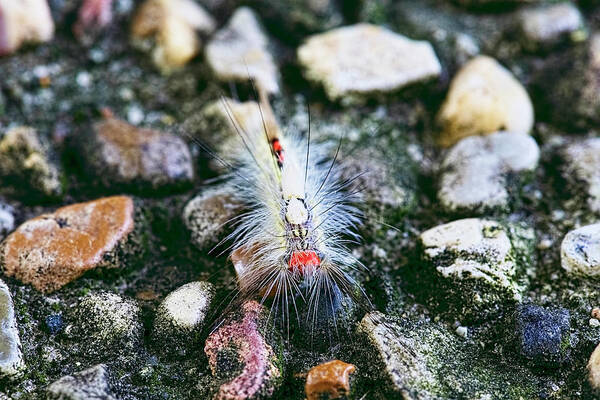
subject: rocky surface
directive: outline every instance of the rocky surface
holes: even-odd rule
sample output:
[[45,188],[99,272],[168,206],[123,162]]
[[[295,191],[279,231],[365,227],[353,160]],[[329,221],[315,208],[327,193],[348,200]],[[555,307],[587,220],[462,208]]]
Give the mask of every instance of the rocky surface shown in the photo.
[[[534,171],[538,163],[540,152],[535,140],[529,136],[517,133],[498,132],[482,137],[478,136],[462,139],[447,152],[440,167],[441,173],[438,193],[438,197],[443,207],[452,212],[463,211],[480,211],[485,208],[507,208],[510,200],[510,193],[518,193],[520,189],[516,177]],[[510,183],[514,187],[509,187],[509,175]]]
[[[598,399],[597,347],[600,342],[600,307],[595,267],[594,225],[598,224],[597,187],[598,64],[600,5],[597,1],[444,0],[284,1],[184,0],[48,0],[54,31],[49,41],[29,37],[0,57],[0,232],[3,247],[41,216],[48,225],[11,257],[17,270],[33,279],[29,284],[2,265],[0,276],[11,298],[12,322],[0,328],[4,336],[19,337],[22,363],[7,362],[10,373],[0,375],[0,400],[97,397],[130,400],[245,398],[300,400],[341,389],[352,399]],[[324,155],[324,168],[339,168],[364,218],[358,227],[361,239],[340,238],[364,267],[346,271],[357,283],[354,294],[335,291],[336,301],[320,297],[315,315],[297,295],[287,317],[267,296],[263,306],[243,306],[244,301],[262,300],[241,295],[234,263],[247,265],[243,255],[231,254],[226,237],[239,210],[220,195],[230,168],[246,150],[227,112],[251,135],[263,135],[264,125],[247,70],[257,83],[277,89],[263,113],[268,130],[310,141],[310,157]],[[439,68],[430,78],[398,87],[398,74],[377,75],[379,89],[364,93],[347,92],[331,101],[322,82],[311,81],[297,54],[311,40],[366,25],[408,45],[431,49]],[[342,59],[350,65],[367,67],[352,84],[369,83],[398,49],[379,34],[373,39],[346,45],[360,52]],[[133,193],[133,230],[125,235],[125,213],[115,229],[112,212],[87,213],[84,204]],[[0,48],[5,49],[16,25],[4,26],[37,1],[0,1]],[[123,130],[111,136],[114,164],[91,162],[106,146],[97,145],[95,123],[118,120]],[[450,143],[439,144],[450,124],[437,116],[452,100],[457,104]],[[218,44],[221,70],[233,76],[219,76],[208,58],[207,43]],[[46,27],[30,12],[17,29],[18,35]],[[71,205],[77,209],[76,227],[55,216]],[[405,77],[424,73],[420,60],[402,70]],[[421,235],[432,228],[436,233],[435,245],[425,248]],[[115,246],[98,237],[100,227],[110,228]],[[348,80],[348,70],[336,69],[329,76]],[[80,243],[107,248],[104,256]],[[25,254],[38,254],[40,263],[30,263]],[[331,360],[343,360],[345,368],[332,368]],[[333,59],[333,50],[312,64]],[[59,264],[48,244],[64,256]],[[444,233],[448,223],[462,228]],[[131,37],[142,26],[148,34]],[[141,18],[154,9],[158,18]],[[474,62],[482,64],[462,78]],[[159,149],[145,141],[159,139]],[[136,163],[145,158],[151,170]]]
[[9,195],[30,198],[33,202],[41,198],[55,198],[63,195],[63,182],[61,182],[61,171],[54,161],[48,145],[42,142],[35,129],[23,126],[10,129],[0,138],[0,178],[9,185],[3,185],[0,191]]
[[352,26],[339,28],[328,32],[310,37],[297,51],[298,61],[304,69],[306,78],[311,81],[322,84],[329,99],[334,100],[344,99],[347,103],[353,98],[359,99],[369,94],[392,92],[411,84],[428,80],[440,76],[441,66],[431,45],[427,42],[415,41],[381,27],[367,24],[359,24]]
[[68,376],[63,377],[49,385],[47,389],[47,399],[76,400],[86,400],[93,399],[114,400],[118,399],[111,393],[108,380],[108,373],[106,365],[100,364],[95,366]]
[[600,273],[600,224],[594,224],[582,227],[569,232],[565,237],[561,245],[561,264],[568,274],[577,275],[585,277],[597,277]]
[[139,128],[119,119],[109,117],[95,124],[92,135],[84,138],[81,145],[83,152],[85,167],[94,180],[107,187],[121,187],[138,192],[145,190],[162,190],[166,188],[189,185],[193,179],[194,173],[191,154],[187,145],[181,138],[175,135],[150,129]]
[[99,267],[119,267],[123,252],[122,247],[126,245],[129,236],[134,230],[134,203],[131,198],[123,196],[115,196],[84,203],[76,204],[60,208],[51,214],[44,214],[27,221],[16,229],[0,246],[1,263],[3,271],[7,276],[13,276],[25,284],[30,284],[40,291],[50,292],[58,289],[82,275],[85,271]]
[[525,134],[529,133],[532,128],[534,121],[533,105],[525,89],[512,74],[495,60],[486,56],[478,56],[471,60],[461,68],[451,82],[447,96],[438,113],[437,119],[442,131],[439,139],[440,145],[447,146],[455,144],[459,140],[467,136],[488,134],[501,130]]
[[4,282],[0,280],[0,378],[13,378],[19,375],[25,367],[17,325],[17,321],[13,301],[9,288]]
[[279,74],[277,66],[268,48],[269,43],[268,38],[265,34],[255,13],[250,8],[242,7],[235,12],[226,26],[216,33],[207,45],[205,51],[205,55],[207,62],[217,79],[224,81],[246,81],[250,78],[256,81],[256,84],[268,93],[279,93]]
[[487,313],[492,313],[505,303],[518,302],[522,300],[523,284],[519,281],[524,266],[517,263],[513,254],[513,248],[506,228],[494,221],[471,218],[460,220],[432,228],[424,232],[420,236],[425,261],[431,263],[443,285],[447,285],[449,297],[454,295],[458,301],[463,303],[463,307],[456,310],[458,316],[466,318]]

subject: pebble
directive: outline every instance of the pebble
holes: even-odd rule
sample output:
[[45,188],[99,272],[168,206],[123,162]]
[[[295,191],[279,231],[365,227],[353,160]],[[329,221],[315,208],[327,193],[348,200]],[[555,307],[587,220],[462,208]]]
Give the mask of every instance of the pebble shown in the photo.
[[25,199],[30,202],[35,200],[39,197],[46,198],[57,198],[63,194],[63,187],[61,181],[62,172],[58,165],[52,161],[53,156],[46,143],[41,140],[34,128],[22,126],[10,129],[0,139],[0,180],[5,181],[0,190],[10,195],[16,195],[20,197],[29,197]]
[[217,187],[206,189],[187,203],[183,211],[183,219],[184,223],[191,235],[191,240],[194,245],[201,250],[205,250],[212,246],[216,245],[223,237],[224,232],[231,227],[227,223],[241,211],[241,207],[240,203],[236,201],[232,193],[232,190],[224,186]]
[[143,43],[145,39],[152,38],[154,42],[152,53],[154,64],[165,74],[181,68],[191,60],[198,52],[200,48],[200,42],[197,36],[197,32],[207,35],[213,32],[216,27],[216,22],[199,4],[192,0],[146,0],[138,9],[133,19],[131,28],[134,44],[144,47]]
[[51,335],[55,335],[57,334],[63,329],[64,323],[62,315],[58,314],[53,314],[46,317],[45,321],[45,325],[48,331]]
[[422,233],[419,237],[423,247],[423,255],[425,260],[433,265],[438,276],[444,283],[448,292],[447,298],[461,304],[456,313],[473,317],[478,314],[486,315],[492,312],[504,302],[520,302],[523,289],[518,282],[519,268],[514,259],[512,245],[505,228],[497,222],[489,220],[470,218],[455,221],[432,228]]
[[185,284],[167,295],[157,308],[156,315],[153,326],[153,334],[155,341],[163,347],[166,342],[171,343],[167,348],[179,347],[183,347],[203,328],[205,319],[212,304],[215,294],[215,289],[211,283],[200,281]]
[[67,206],[60,208],[53,213],[41,215],[25,222],[6,238],[0,247],[0,257],[5,275],[14,277],[25,284],[30,284],[40,291],[48,293],[58,289],[82,275],[85,271],[103,266],[119,266],[116,254],[134,228],[134,204],[131,198],[123,196],[115,196]]
[[462,338],[467,338],[468,334],[468,328],[463,326],[458,326],[455,331],[458,336]]
[[37,43],[50,41],[54,35],[54,23],[46,0],[5,0],[0,3],[0,39],[0,56],[10,54],[14,52],[26,43]]
[[570,357],[571,348],[570,323],[570,315],[568,310],[561,308],[547,308],[529,304],[520,306],[517,310],[515,320],[515,325],[517,345],[521,355],[532,362],[537,366],[558,367]]
[[451,82],[447,96],[437,116],[438,122],[442,130],[439,140],[440,145],[447,147],[456,143],[461,139],[468,136],[489,134],[502,130],[517,133],[529,133],[533,127],[534,119],[533,107],[528,94],[519,81],[505,68],[492,58],[487,56],[477,56],[465,64],[457,73]]
[[566,147],[563,151],[563,155],[565,163],[563,173],[563,175],[569,184],[569,188],[573,195],[577,195],[583,192],[584,198],[590,211],[596,213],[600,213],[600,138],[592,138],[576,142]]
[[591,387],[595,390],[600,390],[600,344],[598,344],[592,353],[587,364],[588,378]]
[[73,26],[73,31],[79,40],[85,44],[90,44],[98,33],[107,27],[112,22],[113,16],[112,10],[113,0],[84,0],[79,9],[77,15],[77,20]]
[[393,92],[411,84],[428,80],[439,76],[441,72],[441,65],[430,43],[423,41],[415,41],[382,27],[363,23],[336,29],[309,37],[297,52],[298,61],[305,70],[305,75],[308,80],[322,84],[329,99],[334,101],[342,99],[349,103],[366,95],[385,92]]
[[561,265],[569,274],[587,277],[600,277],[600,223],[585,226],[574,230],[567,233],[561,244]]
[[584,29],[584,20],[578,8],[572,2],[562,2],[557,4],[552,4],[532,7],[521,10],[518,14],[518,23],[524,37],[525,45],[532,49],[541,46],[546,46],[557,43],[563,38]]
[[350,375],[353,374],[356,368],[355,365],[338,360],[335,360],[320,364],[310,369],[307,375],[305,387],[305,393],[308,400],[317,400],[322,399],[323,395],[327,395],[329,399],[336,399],[348,396],[350,392]]
[[192,157],[186,142],[178,136],[151,129],[137,127],[115,118],[107,118],[94,125],[92,136],[84,139],[81,144],[87,169],[96,178],[106,187],[116,187],[120,185],[133,191],[154,190],[189,185],[193,179],[194,173]]
[[48,400],[89,400],[94,399],[101,400],[117,400],[111,390],[109,383],[109,374],[106,365],[102,364],[98,364],[83,371],[78,372],[72,375],[64,376],[47,387],[46,392]]
[[208,358],[210,368],[215,379],[221,382],[213,400],[240,400],[271,397],[281,384],[283,375],[282,366],[282,361],[278,359],[279,349],[276,345],[276,340],[268,341],[265,332],[268,322],[268,312],[266,308],[255,301],[247,301],[237,310],[233,310],[233,315],[207,338],[204,350]]
[[595,328],[600,326],[600,320],[594,318],[590,318],[589,321],[589,326]]
[[8,286],[0,279],[0,378],[15,378],[19,376],[25,367],[23,356],[21,350],[21,344],[17,327],[17,321],[12,297]]
[[406,320],[395,320],[377,311],[366,314],[358,326],[358,332],[366,337],[367,346],[364,360],[372,364],[374,369],[384,380],[393,392],[400,394],[400,398],[407,397],[401,395],[410,393],[413,399],[429,399],[437,398],[436,393],[443,385],[437,375],[440,364],[448,352],[452,352],[453,342],[451,338],[435,328],[431,331],[424,327],[415,325]]
[[441,174],[438,197],[443,207],[448,210],[453,212],[466,210],[471,211],[496,208],[506,208],[509,203],[509,194],[507,176],[513,176],[517,173],[534,171],[537,166],[540,155],[540,150],[534,139],[528,135],[506,132],[498,132],[485,136],[473,136],[462,139],[447,152],[441,164]]
[[254,80],[259,87],[263,89],[266,93],[273,94],[279,93],[279,72],[271,54],[268,49],[269,41],[255,13],[249,7],[241,7],[236,10],[226,26],[217,32],[211,39],[205,49],[205,57],[208,64],[217,79],[225,82],[230,81],[246,82],[250,78]]
[[14,213],[15,211],[13,207],[8,204],[4,203],[0,201],[0,241],[9,233],[15,228],[15,220]]
[[135,301],[110,292],[92,292],[82,298],[72,312],[70,320],[74,322],[70,329],[69,334],[74,340],[81,344],[86,354],[94,359],[101,358],[109,360],[116,356],[124,355],[130,358],[142,343],[144,334],[144,327],[141,320],[141,309]]

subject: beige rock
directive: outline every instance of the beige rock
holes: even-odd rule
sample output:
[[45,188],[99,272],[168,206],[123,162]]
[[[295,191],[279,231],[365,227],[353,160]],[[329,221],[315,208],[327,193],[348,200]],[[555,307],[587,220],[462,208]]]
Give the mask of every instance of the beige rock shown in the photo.
[[590,383],[591,387],[597,390],[600,390],[600,343],[592,353],[588,362],[587,366],[589,383]]
[[54,23],[46,0],[2,0],[0,3],[0,55],[9,54],[15,51],[23,44],[29,42],[45,42],[53,39],[54,29]]
[[570,274],[596,278],[600,276],[600,224],[592,224],[574,230],[567,233],[561,245],[561,266]]
[[575,5],[569,2],[527,8],[521,11],[518,16],[520,26],[527,44],[531,47],[538,45],[549,44],[556,41],[566,34],[570,34],[582,29],[584,25],[583,17]]
[[237,9],[225,27],[216,33],[207,45],[205,51],[207,62],[217,79],[224,81],[235,81],[244,82],[250,78],[255,80],[257,85],[269,94],[279,93],[279,73],[272,56],[268,50],[268,40],[255,14],[250,8],[242,7]]
[[147,0],[138,10],[132,22],[132,35],[135,42],[151,37],[155,38],[156,43],[152,54],[154,62],[163,72],[167,73],[182,67],[198,53],[200,46],[200,41],[197,36],[197,32],[208,34],[215,30],[216,24],[212,17],[200,6],[192,0]]
[[356,25],[335,29],[325,33],[312,36],[297,51],[298,60],[304,68],[307,79],[322,84],[329,98],[335,100],[350,96],[362,96],[379,92],[391,92],[413,83],[439,76],[442,68],[430,43],[423,41],[415,41],[381,27],[362,23]]
[[452,80],[448,94],[438,114],[437,118],[442,130],[439,142],[442,146],[450,146],[465,137],[475,135],[485,135],[501,130],[505,130],[517,133],[529,133],[534,123],[534,116],[532,103],[526,91],[510,72],[492,58],[485,56],[478,56],[463,66]]

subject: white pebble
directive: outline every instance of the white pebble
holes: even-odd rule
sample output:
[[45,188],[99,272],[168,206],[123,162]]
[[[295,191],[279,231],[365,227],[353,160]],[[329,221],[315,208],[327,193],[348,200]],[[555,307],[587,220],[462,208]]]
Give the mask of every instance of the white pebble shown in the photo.
[[468,334],[468,328],[463,326],[460,326],[456,328],[456,334],[461,337],[464,338],[466,338]]
[[599,327],[600,325],[600,320],[594,318],[590,318],[589,321],[589,325],[592,327]]
[[90,86],[91,82],[91,76],[88,72],[84,71],[82,71],[77,74],[76,79],[77,84],[81,87],[86,88]]

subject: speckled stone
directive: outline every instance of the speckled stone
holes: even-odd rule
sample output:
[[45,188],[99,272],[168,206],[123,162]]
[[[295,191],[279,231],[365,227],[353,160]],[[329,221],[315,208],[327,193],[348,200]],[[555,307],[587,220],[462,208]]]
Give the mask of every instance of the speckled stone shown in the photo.
[[172,343],[168,348],[185,348],[187,344],[192,344],[194,338],[201,330],[204,326],[204,322],[210,308],[215,295],[215,290],[212,284],[202,281],[198,281],[185,284],[167,295],[157,308],[156,315],[153,325],[153,337],[156,343],[159,343],[163,347],[166,342]]
[[123,196],[115,196],[88,202],[75,204],[60,208],[51,214],[44,214],[27,221],[10,234],[0,246],[0,264],[5,274],[14,277],[23,283],[30,284],[39,290],[47,293],[58,289],[82,275],[85,271],[104,266],[108,267],[115,266],[111,261],[110,255],[119,249],[120,244],[124,243],[134,228],[134,204],[131,198]]
[[268,39],[261,26],[254,12],[249,7],[241,7],[236,10],[226,26],[215,34],[205,48],[205,59],[218,80],[225,81],[247,81],[249,77],[255,80],[258,85],[268,93],[279,93],[279,72],[271,54],[268,49]]
[[438,358],[442,359],[452,352],[454,339],[437,330],[429,332],[407,321],[396,320],[379,312],[369,312],[362,320],[358,326],[358,332],[366,338],[365,357],[367,362],[372,362],[373,367],[372,376],[380,377],[399,398],[414,399],[427,399],[444,398],[436,394],[442,389],[443,384],[437,376],[438,370],[441,366]]
[[563,2],[556,4],[552,4],[527,8],[520,11],[518,15],[519,25],[524,37],[525,45],[533,49],[540,46],[548,46],[557,42],[566,36],[572,35],[576,32],[580,32],[583,40],[587,36],[584,31],[584,20],[578,8],[572,2]]
[[15,314],[14,306],[9,288],[1,279],[0,281],[0,378],[15,378],[19,376],[25,367],[23,356],[21,350],[21,344],[17,327],[17,322]]
[[298,48],[297,54],[299,62],[305,70],[305,76],[310,80],[323,85],[328,97],[332,100],[352,101],[352,97],[356,98],[375,93],[392,92],[411,84],[437,77],[441,72],[441,65],[430,43],[412,40],[382,27],[362,23],[356,25],[339,28],[308,38],[304,44]]
[[464,137],[476,135],[484,135],[496,132],[500,130],[526,134],[531,131],[534,121],[533,107],[527,92],[517,79],[505,68],[492,58],[487,56],[477,56],[463,66],[452,80],[447,96],[437,116],[437,120],[442,130],[439,139],[439,143],[446,147],[454,144]]
[[141,309],[135,301],[110,292],[93,292],[83,297],[73,310],[68,319],[73,322],[67,329],[67,334],[79,343],[86,354],[94,359],[110,360],[115,357],[120,357],[124,351],[130,357],[142,344],[144,333],[144,329],[141,319]]
[[423,257],[426,262],[432,264],[437,275],[448,288],[448,299],[463,305],[456,311],[465,317],[486,316],[505,303],[513,303],[521,300],[523,288],[518,279],[521,266],[517,265],[512,250],[512,245],[506,229],[495,221],[471,218],[455,221],[429,229],[419,236],[423,249]]
[[561,245],[561,265],[569,274],[587,277],[594,277],[596,278],[600,276],[600,224],[592,224],[571,231],[565,236]]
[[63,188],[61,180],[61,169],[54,161],[48,146],[40,138],[34,128],[22,126],[9,129],[0,139],[0,181],[7,182],[0,188],[1,192],[21,197],[26,201],[32,201],[31,197],[50,198],[57,198],[63,194]]
[[65,376],[54,382],[47,387],[46,392],[48,400],[118,400],[112,393],[109,383],[109,376],[106,365],[100,364],[76,373],[72,375]]
[[[207,35],[213,32],[216,27],[215,21],[197,2],[190,0],[146,0],[138,9],[132,21],[132,36],[135,44],[142,48],[149,47],[153,48],[152,55],[154,63],[165,73],[169,73],[184,66],[198,53],[201,44],[196,32]],[[154,43],[147,45],[144,40],[154,38]]]
[[188,146],[183,139],[175,135],[154,130],[137,127],[115,118],[107,118],[95,124],[93,130],[93,136],[84,140],[83,147],[86,166],[90,174],[93,174],[105,187],[116,187],[120,185],[135,191],[146,189],[153,190],[188,184],[192,181],[194,174],[192,159]]
[[187,203],[183,211],[183,220],[191,235],[191,240],[194,245],[200,249],[208,249],[212,246],[216,245],[223,237],[224,232],[231,227],[226,223],[241,211],[240,203],[235,200],[230,188],[221,186],[205,190]]
[[568,359],[571,351],[570,318],[569,311],[563,308],[553,309],[546,308],[535,305],[523,305],[518,308],[515,320],[515,326],[517,345],[520,354],[526,359],[538,366],[553,367],[558,367]]
[[272,396],[275,391],[282,383],[283,374],[281,369],[282,365],[278,358],[279,350],[273,341],[268,342],[264,334],[268,316],[268,310],[256,301],[248,301],[243,304],[224,324],[212,333],[207,338],[204,350],[208,358],[210,367],[213,375],[220,383],[213,400],[238,400],[266,398]]
[[582,196],[590,211],[596,213],[600,213],[600,138],[592,138],[576,142],[568,146],[563,150],[564,166],[563,175],[567,181],[571,193],[575,196]]
[[307,375],[305,387],[305,393],[308,400],[318,400],[324,395],[328,395],[330,399],[337,399],[350,394],[350,374],[354,373],[356,367],[352,364],[346,363],[339,360],[333,360],[316,366],[310,369]]
[[484,137],[477,136],[469,137],[461,140],[448,151],[441,164],[441,175],[438,194],[439,199],[444,208],[450,211],[478,211],[495,208],[507,208],[510,199],[507,179],[507,175],[533,171],[537,167],[540,151],[534,139],[528,135],[505,132],[498,132]]
[[54,23],[46,0],[5,0],[0,3],[0,56],[12,53],[24,44],[31,42],[33,43],[46,42],[52,39],[54,34]]

